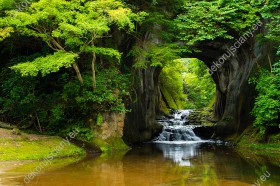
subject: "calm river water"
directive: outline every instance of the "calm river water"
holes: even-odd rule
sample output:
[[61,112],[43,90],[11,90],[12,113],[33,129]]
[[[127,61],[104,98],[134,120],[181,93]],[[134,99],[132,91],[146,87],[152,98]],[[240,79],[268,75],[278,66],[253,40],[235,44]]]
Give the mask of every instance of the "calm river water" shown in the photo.
[[242,156],[225,146],[221,146],[210,143],[152,143],[133,148],[127,152],[119,152],[111,154],[87,157],[74,163],[65,159],[56,160],[55,166],[50,169],[43,170],[32,180],[26,185],[24,181],[24,176],[35,168],[31,166],[32,162],[24,164],[13,169],[0,172],[0,185],[3,186],[25,185],[60,186],[178,186],[219,186],[247,186],[251,185],[274,186],[280,185],[280,168],[270,163],[263,158],[259,158],[256,156]]

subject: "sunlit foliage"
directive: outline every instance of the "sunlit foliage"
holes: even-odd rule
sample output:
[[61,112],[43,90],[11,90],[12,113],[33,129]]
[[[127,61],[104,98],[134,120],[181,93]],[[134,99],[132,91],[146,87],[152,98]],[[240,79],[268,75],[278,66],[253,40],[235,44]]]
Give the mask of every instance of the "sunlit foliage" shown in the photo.
[[209,106],[210,103],[214,97],[215,91],[215,85],[212,79],[212,78],[208,72],[208,69],[203,62],[198,60],[199,59],[186,59],[186,69],[184,75],[184,92],[187,96],[186,105],[187,108],[200,108]]
[[180,58],[176,60],[171,61],[165,65],[160,75],[160,88],[164,99],[169,107],[169,108],[176,109],[180,109],[184,108],[185,100],[186,100],[186,96],[183,91],[183,73],[184,67],[185,69],[184,63]]

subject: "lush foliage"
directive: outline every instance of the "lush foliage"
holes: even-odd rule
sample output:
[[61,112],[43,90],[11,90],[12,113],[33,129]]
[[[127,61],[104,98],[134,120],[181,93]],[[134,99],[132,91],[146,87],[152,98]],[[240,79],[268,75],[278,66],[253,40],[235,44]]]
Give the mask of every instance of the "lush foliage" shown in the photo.
[[[164,66],[160,75],[160,88],[165,102],[167,107],[174,109],[191,108],[201,108],[210,106],[213,101],[215,93],[215,85],[211,77],[208,72],[208,69],[203,62],[197,59],[189,58],[185,59],[184,58],[171,61]],[[163,109],[164,111],[164,103],[160,103],[163,104]]]
[[182,60],[178,59],[176,60],[170,61],[169,63],[164,66],[160,75],[160,87],[162,94],[163,98],[165,101],[168,107],[174,109],[180,109],[184,108],[184,107],[186,96],[183,91],[183,77],[184,63]]
[[64,67],[68,68],[71,67],[77,57],[77,54],[71,53],[67,53],[62,51],[58,51],[53,54],[54,55],[50,55],[43,57],[39,57],[34,60],[31,62],[19,63],[10,68],[12,69],[19,72],[24,76],[37,76],[40,71],[44,77],[48,73],[58,72],[60,68]]
[[[21,127],[35,126],[39,131],[54,134],[65,133],[75,127],[80,129],[79,137],[91,141],[92,135],[89,119],[93,118],[95,124],[100,125],[100,117],[94,113],[111,112],[126,112],[123,100],[129,97],[130,75],[120,71],[122,53],[115,46],[112,34],[116,32],[133,33],[137,21],[139,25],[147,14],[143,12],[135,13],[122,2],[117,0],[94,0],[84,1],[74,0],[70,1],[60,0],[41,0],[35,2],[17,11],[13,1],[1,1],[0,28],[0,39],[6,47],[9,38],[29,38],[35,40],[34,44],[41,46],[35,51],[38,53],[28,52],[23,55],[15,54],[4,63],[1,72],[0,108],[0,117],[5,121],[16,123]],[[18,46],[17,40],[12,40],[11,47]],[[70,67],[74,67],[74,71]]]
[[39,38],[45,42],[55,53],[36,59],[32,62],[27,62],[17,65],[12,68],[22,73],[22,75],[37,75],[39,71],[44,75],[47,73],[57,72],[62,67],[68,67],[72,64],[81,83],[84,83],[78,66],[75,62],[75,58],[84,53],[92,53],[92,70],[93,88],[96,88],[95,65],[96,55],[103,55],[115,58],[119,61],[121,55],[119,51],[101,46],[97,46],[99,40],[109,34],[111,26],[115,25],[120,29],[125,29],[129,32],[133,31],[134,27],[133,21],[141,21],[146,14],[142,12],[135,14],[121,2],[116,0],[107,0],[85,1],[74,0],[70,1],[60,0],[54,0],[50,2],[47,0],[41,0],[31,4],[31,6],[26,8],[21,12],[14,10],[6,10],[7,15],[0,20],[0,27],[2,27],[2,39],[8,35],[9,30],[25,36],[30,36]]
[[280,61],[273,65],[273,67],[272,71],[269,71],[265,69],[261,69],[259,73],[258,72],[258,77],[252,78],[254,79],[250,80],[256,83],[256,88],[258,92],[258,95],[256,99],[254,108],[252,112],[252,113],[255,117],[254,126],[259,127],[263,133],[265,131],[266,127],[270,126],[274,126],[278,127],[280,124],[280,102],[279,97],[280,99]]
[[215,85],[211,77],[208,72],[208,69],[203,62],[197,59],[186,59],[186,64],[184,76],[184,92],[187,96],[186,105],[187,108],[201,108],[209,106],[209,105],[214,98],[215,92]]
[[[279,101],[280,93],[280,61],[277,62],[269,61],[270,64],[266,67],[261,68],[255,75],[255,77],[251,78],[251,82],[256,84],[256,88],[258,93],[252,113],[255,117],[254,126],[260,128],[261,134],[265,132],[267,128],[272,126],[276,127],[280,127],[280,99]],[[262,17],[270,20],[271,21],[267,24],[268,32],[265,36],[267,41],[273,43],[277,46],[280,46],[280,37],[279,33],[280,27],[279,20],[280,22],[280,16],[279,11],[280,3],[279,1],[271,0],[267,5],[262,8],[261,13]],[[280,55],[280,47],[278,47],[278,56]]]
[[139,47],[135,47],[131,50],[129,54],[137,59],[135,65],[134,63],[134,68],[146,68],[149,66],[160,67],[162,68],[169,65],[175,65],[174,60],[179,58],[181,50],[179,49],[177,45],[171,44],[160,44],[156,45],[151,43],[147,44],[146,43],[145,49]]
[[[0,104],[0,112],[3,116],[3,119],[13,118],[13,122],[19,123],[20,126],[27,126],[33,123],[38,129],[52,133],[57,134],[57,129],[64,129],[69,126],[74,125],[73,127],[86,127],[88,122],[87,120],[93,112],[104,112],[111,111],[124,112],[126,111],[123,103],[123,98],[129,95],[127,89],[129,86],[129,76],[120,74],[117,69],[111,69],[109,70],[103,70],[98,72],[97,87],[93,92],[91,88],[92,82],[90,74],[84,76],[84,85],[82,85],[74,78],[65,73],[61,74],[57,80],[53,75],[49,75],[42,79],[30,77],[22,77],[9,70],[9,71],[4,74],[9,77],[3,82],[1,91]],[[90,134],[85,134],[87,140]],[[55,83],[51,82],[55,79]],[[78,135],[82,135],[83,131],[82,132]]]
[[263,7],[272,3],[263,1],[250,1],[238,0],[234,1],[228,0],[214,0],[208,1],[201,0],[197,1],[189,1],[185,4],[184,9],[184,13],[180,14],[176,19],[177,25],[180,31],[179,38],[187,42],[188,45],[191,46],[196,43],[200,41],[209,40],[213,40],[217,38],[229,39],[233,39],[234,37],[244,33],[251,29],[252,25],[258,22],[261,18],[260,13]]
[[[130,83],[139,77],[133,77],[136,68],[140,71],[150,67],[162,70],[160,76],[160,90],[164,100],[160,103],[166,108],[201,108],[209,105],[214,95],[215,88],[205,65],[196,59],[181,60],[182,57],[200,42],[212,40],[232,40],[250,29],[252,25],[263,19],[269,19],[267,26],[267,34],[259,37],[279,45],[279,10],[280,0],[195,0],[158,0],[154,1],[88,0],[37,0],[17,11],[13,0],[0,0],[0,61],[0,119],[7,122],[16,123],[20,126],[34,126],[40,131],[47,131],[52,134],[65,133],[73,128],[80,128],[80,138],[91,140],[93,137],[91,132],[92,120],[95,126],[102,124],[102,112],[126,112],[125,100],[130,99],[129,95],[133,90]],[[255,126],[266,126],[279,124],[279,99],[279,79],[278,70],[272,73],[263,70],[260,77],[256,81],[259,93],[253,113],[256,117]]]

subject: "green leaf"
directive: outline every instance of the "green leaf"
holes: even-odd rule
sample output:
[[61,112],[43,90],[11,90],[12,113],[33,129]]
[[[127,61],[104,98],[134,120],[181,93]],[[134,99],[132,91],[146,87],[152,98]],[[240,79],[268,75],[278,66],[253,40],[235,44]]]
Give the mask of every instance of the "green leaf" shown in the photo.
[[23,76],[36,76],[41,72],[43,76],[44,76],[51,73],[58,72],[60,68],[64,67],[67,68],[71,67],[71,65],[76,61],[74,60],[78,58],[78,55],[73,53],[68,52],[58,51],[51,55],[48,55],[44,57],[40,57],[31,62],[28,62],[20,63],[11,67],[10,68],[18,72]]

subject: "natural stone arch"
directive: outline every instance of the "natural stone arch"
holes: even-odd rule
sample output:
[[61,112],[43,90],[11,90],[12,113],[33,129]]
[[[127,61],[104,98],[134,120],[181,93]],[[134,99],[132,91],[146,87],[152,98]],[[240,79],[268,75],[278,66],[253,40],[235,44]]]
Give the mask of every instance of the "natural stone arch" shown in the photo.
[[[268,64],[269,57],[268,56],[273,53],[273,47],[267,44],[257,42],[254,38],[250,38],[238,48],[236,52],[231,55],[212,75],[212,77],[216,85],[216,100],[214,106],[214,115],[218,121],[215,127],[216,136],[225,137],[235,133],[241,133],[248,125],[252,123],[253,119],[249,112],[253,109],[254,97],[256,93],[254,87],[248,83],[249,77],[257,63],[263,65]],[[192,54],[192,57],[198,58],[206,64],[210,70],[214,62],[215,62],[222,56],[227,53],[227,49],[234,45],[234,41],[215,40],[215,41],[202,42],[197,47],[202,52]]]
[[[269,64],[269,60],[274,61],[275,50],[271,44],[267,43],[259,43],[255,36],[247,39],[230,58],[226,60],[222,66],[211,76],[216,84],[216,100],[214,106],[214,115],[218,121],[215,126],[215,133],[217,137],[227,137],[236,133],[242,133],[246,127],[252,124],[254,118],[250,115],[254,102],[254,98],[256,94],[255,87],[247,82],[252,72],[257,65],[263,66]],[[124,139],[128,144],[132,144],[150,140],[161,131],[161,126],[156,122],[156,118],[159,113],[159,101],[161,98],[159,87],[159,76],[162,69],[158,67],[148,67],[145,69],[138,69],[136,72],[139,81],[135,88],[136,95],[137,99],[127,105],[132,111],[126,115],[124,130]],[[200,42],[195,47],[201,51],[197,53],[187,54],[180,57],[185,58],[196,58],[204,62],[206,66],[210,69],[214,62],[226,53],[228,48],[234,45],[237,40],[230,40],[214,39],[216,40]],[[144,41],[156,41],[160,44],[161,40],[155,37],[158,35],[146,34]],[[264,32],[263,26],[259,32]]]

